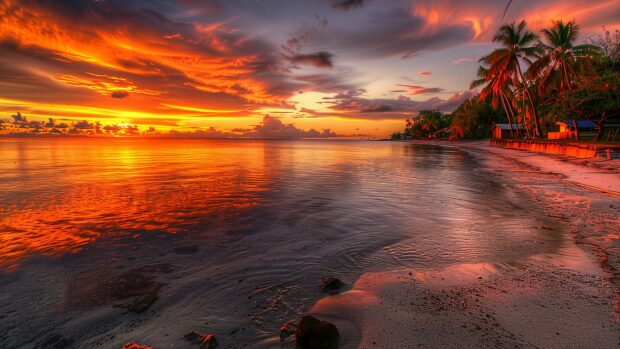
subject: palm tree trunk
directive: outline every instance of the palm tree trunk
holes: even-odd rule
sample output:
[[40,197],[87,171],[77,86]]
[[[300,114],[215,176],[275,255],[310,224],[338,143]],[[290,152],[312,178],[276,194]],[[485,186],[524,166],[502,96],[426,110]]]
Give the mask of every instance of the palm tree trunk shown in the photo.
[[566,63],[563,63],[562,65],[564,78],[567,84],[568,89],[571,90],[573,89],[569,79],[568,72],[566,68]]
[[528,139],[531,139],[531,135],[530,130],[531,129],[530,122],[529,114],[528,114],[526,106],[526,100],[525,95],[523,92],[521,95],[522,100],[523,120],[525,126],[526,134]]
[[597,135],[595,137],[594,141],[600,141],[602,138],[604,130],[603,125],[607,118],[606,117],[606,111],[604,111],[601,117],[597,123],[598,125]]
[[514,137],[513,124],[510,112],[509,112],[505,101],[503,91],[500,95],[502,105],[508,118],[509,123],[510,127],[511,137],[515,138]]
[[511,103],[510,102],[509,98],[502,91],[502,94],[506,102],[509,111],[512,116],[512,119],[515,125],[515,130],[518,138],[522,138],[521,133],[518,126],[518,120],[515,112]]
[[531,94],[528,87],[527,88],[526,82],[521,69],[520,65],[517,63],[517,70],[519,75],[521,79],[521,82],[530,102],[531,107],[534,120],[535,131],[535,135],[536,137],[540,137],[541,136],[540,131],[540,127],[536,109],[534,105],[534,102]]

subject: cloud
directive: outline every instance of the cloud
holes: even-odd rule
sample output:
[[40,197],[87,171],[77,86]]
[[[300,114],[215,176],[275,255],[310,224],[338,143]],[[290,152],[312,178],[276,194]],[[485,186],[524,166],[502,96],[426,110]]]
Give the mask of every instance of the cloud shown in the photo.
[[414,85],[398,84],[395,86],[404,87],[405,87],[409,93],[407,94],[412,95],[434,94],[439,93],[444,91],[444,89],[435,87],[429,87],[431,88],[420,86]]
[[424,52],[438,50],[468,42],[476,35],[470,23],[448,20],[440,25],[424,14],[413,11],[407,11],[402,8],[386,7],[368,13],[359,20],[363,25],[353,27],[341,28],[334,33],[335,46],[373,58],[392,56],[400,56],[404,58],[414,57]]
[[365,113],[369,113],[373,112],[376,113],[380,113],[392,111],[394,110],[393,107],[387,104],[382,103],[378,103],[376,104],[371,106],[367,108],[361,110],[360,112]]
[[427,77],[432,75],[432,72],[430,71],[423,71],[418,74],[421,76]]
[[[79,1],[51,2],[6,0],[0,7],[0,50],[43,62],[38,65],[53,71],[35,76],[40,81],[50,80],[63,85],[91,90],[107,97],[115,91],[156,96],[167,92],[170,98],[191,96],[198,100],[215,99],[237,103],[241,100],[259,105],[270,105],[283,103],[297,89],[283,69],[282,60],[273,44],[218,21],[199,22],[172,20],[183,16],[169,16],[159,10],[180,11],[179,5],[169,4],[165,6],[134,1]],[[26,63],[6,60],[10,68],[16,71]],[[58,91],[47,98],[54,96],[59,100],[66,100],[67,96]],[[41,51],[46,56],[38,56]]]
[[129,93],[125,91],[114,91],[109,95],[113,98],[115,98],[120,99],[125,98],[129,96]]
[[290,57],[290,61],[295,64],[303,64],[310,65],[314,66],[318,68],[333,68],[333,59],[334,55],[328,52],[322,51],[317,53],[309,54],[300,54]]
[[475,90],[456,93],[446,100],[438,97],[433,97],[426,100],[418,101],[402,95],[395,99],[374,99],[364,98],[358,95],[342,96],[330,100],[330,108],[339,112],[338,116],[348,118],[377,119],[401,119],[406,115],[424,110],[439,110],[443,112],[450,112],[456,109],[460,104],[476,95]]
[[314,91],[328,93],[348,93],[352,91],[359,91],[358,87],[348,81],[348,72],[336,72],[332,74],[308,74],[296,76],[294,78],[295,80],[304,84],[301,90],[308,91]]
[[361,7],[364,5],[365,0],[336,0],[332,5],[333,8],[335,8],[347,11],[353,9]]
[[82,121],[74,122],[72,126],[76,129],[92,129],[96,126],[93,124],[86,120],[80,120]]
[[256,126],[246,134],[255,138],[287,139],[302,138],[319,138],[336,137],[337,135],[329,129],[325,129],[320,132],[313,129],[306,131],[297,128],[291,124],[285,124],[279,119],[266,115],[263,119],[262,124]]
[[339,137],[339,135],[329,129],[325,129],[318,131],[314,129],[306,130],[299,129],[292,124],[285,124],[278,118],[267,115],[265,115],[262,120],[261,124],[252,127],[247,129],[243,128],[237,128],[230,131],[226,131],[218,130],[212,127],[207,129],[200,129],[192,132],[171,130],[167,136],[178,137],[230,138],[274,139],[292,139],[315,138],[328,138]]
[[[294,108],[290,98],[301,92],[313,91],[338,95],[320,102],[336,107],[334,115],[322,108],[302,113],[301,117],[327,117],[358,118],[395,118],[423,106],[439,106],[447,110],[453,99],[425,98],[441,91],[446,82],[424,83],[402,79],[405,61],[389,66],[392,57],[409,58],[425,54],[422,76],[433,71],[436,76],[441,59],[428,63],[440,56],[456,64],[477,60],[474,56],[491,46],[475,47],[470,44],[488,43],[499,25],[508,1],[478,0],[465,3],[459,0],[379,0],[373,1],[329,0],[281,0],[259,1],[238,0],[176,1],[116,0],[50,1],[24,0],[1,0],[0,5],[0,110],[19,110],[40,116],[52,115],[76,120],[107,119],[112,122],[146,119],[170,119],[165,126],[207,124],[210,117],[227,118],[262,115],[269,106],[278,109]],[[612,28],[620,26],[620,1],[523,0],[511,2],[505,22],[525,18],[534,32],[547,25],[550,19],[576,19],[582,26],[584,34],[605,24]],[[363,88],[370,85],[373,94],[379,95],[375,81],[379,76],[385,81],[411,84],[390,91],[397,99],[364,98]],[[456,85],[468,86],[469,81],[455,81]],[[186,109],[166,107],[183,105]]]
[[481,58],[469,57],[463,57],[465,58],[460,58],[453,61],[452,63],[456,65],[458,65],[467,62],[474,62],[479,60]]

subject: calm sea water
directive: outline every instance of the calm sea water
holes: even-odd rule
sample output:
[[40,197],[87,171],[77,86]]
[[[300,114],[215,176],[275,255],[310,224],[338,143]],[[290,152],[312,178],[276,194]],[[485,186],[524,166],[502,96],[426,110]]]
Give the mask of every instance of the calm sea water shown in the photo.
[[[321,141],[227,141],[193,140],[0,138],[0,347],[31,347],[56,334],[81,347],[118,348],[129,340],[165,347],[184,347],[183,334],[190,331],[213,332],[224,347],[275,347],[280,324],[305,312],[322,295],[318,282],[324,276],[337,276],[351,285],[361,273],[402,267],[431,268],[464,262],[511,262],[536,253],[553,252],[563,243],[543,228],[535,208],[523,206],[507,189],[489,179],[474,160],[459,149],[388,142]],[[156,303],[139,315],[117,305],[145,292],[158,295]]]

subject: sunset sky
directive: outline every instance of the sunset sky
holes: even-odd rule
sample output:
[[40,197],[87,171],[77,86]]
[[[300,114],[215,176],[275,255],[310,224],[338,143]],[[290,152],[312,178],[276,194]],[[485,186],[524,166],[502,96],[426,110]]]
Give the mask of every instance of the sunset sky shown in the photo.
[[557,19],[575,19],[582,25],[583,37],[599,35],[603,24],[609,29],[620,28],[620,0],[516,0],[510,1],[496,0],[463,1],[451,0],[185,0],[174,1],[134,0],[14,1],[0,0],[0,119],[19,111],[29,117],[100,121],[104,124],[129,123],[145,128],[189,130],[212,127],[224,131],[250,128],[260,123],[266,113],[300,129],[329,129],[339,135],[367,135],[382,137],[402,128],[404,119],[423,109],[450,111],[474,93],[468,87],[476,72],[477,60],[493,48],[490,38],[502,22],[525,19],[535,31]]

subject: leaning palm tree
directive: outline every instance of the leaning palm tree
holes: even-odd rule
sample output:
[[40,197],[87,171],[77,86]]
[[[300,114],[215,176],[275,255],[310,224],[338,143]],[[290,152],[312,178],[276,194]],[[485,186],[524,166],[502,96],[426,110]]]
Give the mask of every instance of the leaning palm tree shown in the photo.
[[534,123],[534,133],[538,138],[540,135],[540,125],[534,100],[529,90],[528,82],[523,73],[521,64],[531,64],[531,59],[537,58],[540,50],[537,46],[531,46],[538,38],[535,34],[525,28],[527,25],[525,21],[521,21],[518,25],[514,23],[502,26],[493,38],[494,42],[501,44],[502,47],[495,50],[490,54],[482,59],[482,62],[487,64],[492,75],[500,74],[502,71],[510,76],[515,87],[520,86],[523,88],[528,99]]
[[[513,136],[516,128],[517,137],[521,137],[520,136],[517,124],[517,119],[508,97],[511,92],[511,81],[510,77],[504,70],[491,74],[490,70],[482,66],[480,66],[477,74],[479,79],[473,81],[470,86],[471,89],[483,87],[479,95],[479,99],[481,102],[490,96],[491,96],[491,104],[494,109],[497,109],[500,103],[501,103],[509,122],[511,135]],[[513,121],[514,119],[515,128],[513,128]]]
[[528,70],[528,76],[538,79],[539,93],[546,94],[555,88],[562,90],[572,90],[573,86],[571,82],[576,73],[576,69],[588,58],[600,56],[600,48],[594,45],[584,44],[576,45],[579,34],[580,26],[573,21],[565,22],[556,20],[551,28],[542,30],[544,41],[539,41],[538,46],[542,52],[540,59],[533,63]]

